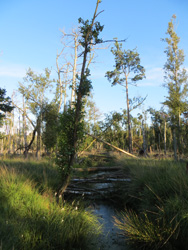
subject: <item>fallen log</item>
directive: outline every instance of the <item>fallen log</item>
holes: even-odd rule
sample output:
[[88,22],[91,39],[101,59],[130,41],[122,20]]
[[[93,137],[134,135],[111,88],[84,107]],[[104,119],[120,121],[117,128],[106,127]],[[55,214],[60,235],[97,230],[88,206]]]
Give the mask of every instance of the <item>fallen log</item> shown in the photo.
[[74,168],[74,171],[77,172],[84,172],[84,171],[88,172],[92,172],[105,171],[117,171],[123,169],[119,167],[91,167],[89,168]]
[[77,184],[82,183],[104,183],[119,182],[129,182],[132,180],[129,178],[105,178],[107,179],[103,178],[99,179],[99,178],[84,179],[80,179],[74,178],[76,179],[72,179],[71,182],[73,182]]
[[100,158],[104,159],[102,158],[112,160],[115,158],[113,156],[105,155],[89,154],[88,157],[89,158]]
[[103,140],[93,135],[87,133],[88,135],[101,142],[119,151],[132,157],[135,158],[140,159],[138,157],[132,154],[127,152],[127,151],[121,149],[107,142],[106,142]]
[[87,149],[89,149],[96,140],[95,138],[89,145],[89,146],[85,148],[82,152],[78,153],[78,156],[82,155]]

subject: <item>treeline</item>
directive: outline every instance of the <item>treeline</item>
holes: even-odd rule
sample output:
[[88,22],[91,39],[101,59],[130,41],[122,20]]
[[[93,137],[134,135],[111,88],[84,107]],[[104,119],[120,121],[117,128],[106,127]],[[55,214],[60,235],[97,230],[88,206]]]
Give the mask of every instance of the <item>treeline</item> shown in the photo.
[[[145,98],[135,97],[131,100],[128,93],[128,85],[136,83],[145,77],[145,69],[140,63],[140,56],[136,50],[123,50],[123,45],[115,38],[114,46],[111,50],[115,60],[115,69],[107,72],[106,76],[113,85],[119,84],[126,88],[127,107],[120,112],[113,111],[102,119],[99,111],[92,98],[91,91],[92,87],[90,77],[89,67],[94,57],[97,46],[102,46],[103,42],[99,35],[103,28],[100,23],[95,21],[100,0],[98,0],[93,18],[90,22],[79,19],[80,26],[78,30],[72,30],[71,34],[62,33],[62,51],[56,56],[57,79],[51,78],[51,72],[47,67],[41,75],[29,69],[19,87],[16,95],[12,95],[12,104],[13,108],[1,110],[6,113],[6,117],[1,116],[1,121],[5,117],[1,137],[1,154],[24,154],[26,158],[30,151],[39,158],[43,154],[55,153],[58,159],[62,158],[64,163],[65,157],[72,166],[75,155],[87,148],[101,149],[106,146],[92,139],[88,134],[92,134],[114,145],[131,153],[140,153],[146,156],[148,152],[165,153],[170,152],[177,159],[187,152],[188,136],[188,105],[187,98],[188,92],[187,71],[183,68],[184,58],[184,52],[177,47],[180,39],[175,32],[176,18],[174,14],[168,25],[167,36],[163,41],[167,44],[165,51],[167,58],[164,68],[164,84],[168,91],[168,95],[164,101],[162,109],[158,110],[151,108],[133,117],[131,111],[139,107],[144,102]],[[1,103],[6,103],[10,105],[10,99],[5,97],[5,92],[1,99]],[[70,100],[68,100],[68,93],[71,89]],[[65,59],[68,52],[70,57]],[[151,117],[151,121],[147,117]]]
[[[24,116],[25,115],[20,113],[18,117],[18,121],[15,122],[14,114],[15,110],[7,116],[3,126],[4,130],[1,134],[2,138],[0,142],[1,144],[1,154],[23,154],[26,148],[33,139],[33,135],[37,129],[40,129],[40,133],[36,132],[35,137],[29,150],[34,155],[38,156],[55,153],[57,148],[58,132],[61,126],[61,114],[59,114],[56,105],[48,104],[44,108],[41,120],[40,128],[36,128],[31,126]],[[143,141],[145,141],[145,148],[148,153],[162,154],[165,155],[167,154],[174,155],[173,130],[170,120],[169,114],[162,110],[158,111],[151,108],[142,114],[138,113],[137,117],[131,117],[131,129],[133,152],[137,154],[144,149]],[[98,141],[93,142],[93,138],[88,136],[86,133],[90,133],[118,147],[127,151],[129,150],[129,136],[126,110],[119,112],[114,111],[106,114],[104,119],[100,122],[100,113],[92,100],[88,100],[87,107],[85,111],[85,118],[84,125],[85,133],[80,145],[79,152],[85,149],[92,143],[91,147],[87,150],[100,150],[104,148],[110,150],[110,147],[105,145]],[[178,153],[179,157],[184,154],[188,153],[188,118],[186,114],[181,118],[180,133],[180,137],[178,141]]]

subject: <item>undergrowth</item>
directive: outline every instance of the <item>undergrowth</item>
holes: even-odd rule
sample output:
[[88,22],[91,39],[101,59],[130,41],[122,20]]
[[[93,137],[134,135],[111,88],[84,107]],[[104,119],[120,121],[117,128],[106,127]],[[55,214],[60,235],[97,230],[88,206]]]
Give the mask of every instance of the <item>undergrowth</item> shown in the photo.
[[130,185],[123,186],[124,190],[120,196],[126,207],[126,209],[114,218],[115,224],[122,232],[129,243],[138,249],[177,249],[186,250],[188,242],[188,176],[185,167],[185,163],[179,163],[169,160],[154,161],[154,160],[129,160],[124,160],[125,169],[129,172],[131,180]]
[[57,204],[55,198],[54,193],[55,181],[58,181],[58,176],[57,169],[44,161],[40,162],[18,160],[7,160],[0,161],[0,235],[1,249],[6,250],[13,249],[20,249],[25,250],[32,249],[36,250],[41,249],[57,250],[60,249],[89,249],[90,243],[93,239],[99,235],[101,231],[101,226],[96,218],[92,213],[74,205],[66,204]]

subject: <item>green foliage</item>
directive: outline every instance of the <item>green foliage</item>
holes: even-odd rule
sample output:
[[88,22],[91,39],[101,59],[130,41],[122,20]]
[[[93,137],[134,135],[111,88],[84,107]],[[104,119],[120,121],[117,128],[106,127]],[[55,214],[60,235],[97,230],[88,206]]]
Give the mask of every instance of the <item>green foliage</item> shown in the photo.
[[[52,193],[47,190],[43,190],[43,195],[41,194],[36,186],[37,184],[30,177],[23,174],[15,168],[3,167],[1,162],[0,179],[0,237],[3,250],[16,249],[21,249],[25,250],[30,249],[36,250],[43,249],[89,249],[91,239],[93,239],[101,232],[101,228],[95,216],[89,212],[83,210],[79,207],[72,206],[67,204],[62,207],[57,204]],[[23,162],[23,168],[27,167],[27,162]],[[14,162],[9,161],[13,166]]]
[[164,78],[165,82],[164,86],[168,89],[168,95],[164,103],[169,109],[171,120],[172,126],[178,126],[179,117],[188,107],[187,100],[186,100],[188,92],[188,76],[186,70],[182,68],[184,61],[184,51],[178,48],[178,45],[181,39],[177,35],[175,31],[175,25],[176,17],[174,14],[171,20],[168,25],[167,33],[168,37],[161,40],[166,42],[167,46],[164,52],[166,53],[167,57],[167,61],[164,66],[165,74]]
[[30,110],[34,115],[38,116],[41,114],[44,104],[48,102],[48,101],[47,95],[50,88],[51,90],[52,84],[55,81],[50,78],[51,71],[50,70],[46,68],[44,74],[37,74],[35,73],[29,68],[27,72],[26,73],[26,77],[24,77],[23,82],[24,83],[19,83],[19,91],[25,98],[27,102],[28,106]]
[[[122,44],[120,43],[116,40],[115,45],[115,47],[111,49],[112,52],[115,58],[115,69],[112,71],[107,71],[105,76],[107,77],[110,82],[112,82],[112,85],[120,84],[122,86],[126,88],[127,113],[128,132],[129,144],[129,152],[132,153],[132,149],[133,143],[132,145],[131,124],[130,110],[128,88],[128,83],[134,83],[134,84],[138,81],[143,79],[145,76],[145,71],[144,67],[140,65],[140,58],[138,53],[136,49],[132,50],[127,50],[127,51],[122,49]],[[135,108],[141,104],[138,103],[135,107]]]
[[100,33],[103,29],[105,27],[101,25],[100,22],[97,22],[93,23],[94,20],[90,21],[87,19],[85,22],[81,17],[80,19],[79,17],[78,22],[83,25],[81,26],[80,27],[80,32],[82,37],[79,41],[79,42],[84,48],[87,47],[87,52],[90,52],[91,50],[91,46],[102,42],[102,39],[99,39],[98,37]]
[[76,153],[79,147],[79,143],[82,141],[84,130],[84,121],[80,119],[79,124],[77,130],[77,140],[78,142],[76,148],[74,146],[74,134],[75,116],[75,112],[76,112],[75,108],[68,107],[67,111],[66,111],[61,114],[60,113],[59,120],[58,141],[58,150],[57,157],[56,161],[58,166],[61,171],[62,176],[65,177],[70,174],[70,167],[69,169],[70,159],[71,155]]
[[93,42],[98,44],[101,40],[98,37],[103,28],[100,23],[95,21],[97,15],[97,11],[100,1],[98,0],[96,6],[95,12],[91,22],[88,20],[84,21],[81,17],[78,21],[81,24],[79,28],[81,35],[80,43],[83,47],[83,51],[80,56],[83,55],[83,60],[81,72],[80,76],[76,76],[79,81],[76,92],[77,92],[77,97],[75,105],[75,108],[68,108],[68,110],[62,114],[62,116],[60,119],[60,133],[61,135],[58,141],[58,148],[57,163],[62,172],[63,176],[66,176],[65,180],[68,181],[73,163],[74,163],[75,157],[78,147],[79,141],[83,136],[83,117],[84,97],[89,95],[92,86],[91,82],[88,78],[90,74],[89,70],[86,66],[87,56],[91,49]]
[[0,112],[1,110],[0,115],[0,125],[2,125],[2,121],[5,116],[5,114],[3,113],[10,112],[12,111],[14,107],[11,105],[11,101],[10,97],[5,97],[6,93],[6,90],[1,88],[0,89]]
[[[127,138],[127,133],[126,129],[127,125],[127,117],[126,112],[124,109],[122,113],[120,113],[115,111],[105,115],[105,119],[100,124],[100,129],[98,132],[99,137],[105,138],[104,139],[104,140],[122,149],[126,149],[128,147]],[[110,147],[105,145],[105,146],[108,150],[109,148]]]
[[49,152],[52,149],[54,149],[57,142],[58,130],[58,109],[57,105],[53,104],[47,104],[44,108],[43,118],[44,124],[45,122],[43,134],[42,136],[43,142]]
[[136,82],[143,79],[145,76],[145,71],[144,67],[140,65],[140,58],[138,53],[136,49],[132,50],[123,50],[122,48],[122,44],[117,41],[115,43],[115,47],[111,49],[112,53],[115,57],[115,70],[106,72],[106,76],[108,80],[112,82],[112,85],[116,85],[117,83],[123,86],[126,82],[126,78],[130,75],[129,80],[130,78],[130,82]]
[[[150,127],[150,145],[152,146],[153,150],[159,150],[164,147],[163,146],[164,142],[163,143],[164,127],[165,122],[167,123],[168,127],[167,126],[168,134],[169,135],[169,117],[167,113],[162,110],[158,111],[152,108],[151,108],[147,110],[150,112],[152,124]],[[168,147],[169,145],[169,140],[168,141]],[[169,136],[167,137],[169,138]]]
[[[92,88],[91,80],[88,79],[88,78],[90,75],[90,71],[87,67],[86,69],[82,79],[82,85],[78,86],[76,91],[78,96],[79,93],[82,97],[87,96],[89,95]],[[81,76],[80,78],[77,74],[77,78],[80,82],[81,80]]]

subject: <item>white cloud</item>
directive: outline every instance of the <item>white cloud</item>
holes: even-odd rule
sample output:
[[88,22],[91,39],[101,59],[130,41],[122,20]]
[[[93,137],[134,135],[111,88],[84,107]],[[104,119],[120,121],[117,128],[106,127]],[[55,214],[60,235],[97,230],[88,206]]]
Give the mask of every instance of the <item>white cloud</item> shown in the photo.
[[154,68],[146,71],[146,75],[148,80],[159,80],[159,79],[161,80],[163,76],[163,69],[158,67],[156,68]]
[[146,67],[146,79],[143,79],[140,83],[139,81],[139,86],[147,87],[148,86],[161,86],[163,84],[164,80],[163,81],[164,73],[163,68],[157,67],[153,68],[149,68],[148,70]]
[[3,77],[13,77],[20,78],[24,77],[26,73],[26,69],[28,69],[24,66],[15,64],[11,64],[9,65],[5,65],[1,66],[0,64],[0,76]]

